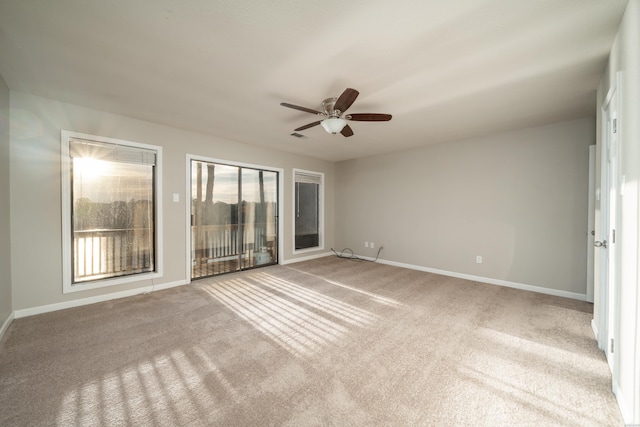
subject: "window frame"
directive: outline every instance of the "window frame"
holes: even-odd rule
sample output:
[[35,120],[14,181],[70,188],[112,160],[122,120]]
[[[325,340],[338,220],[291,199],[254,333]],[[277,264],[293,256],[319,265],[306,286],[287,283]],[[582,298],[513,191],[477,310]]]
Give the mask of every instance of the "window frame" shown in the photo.
[[[62,256],[63,295],[64,294],[148,280],[153,280],[163,276],[162,197],[162,147],[158,146],[125,140],[82,133],[71,131],[61,130],[61,170]],[[154,223],[155,245],[155,271],[136,273],[122,276],[75,283],[72,282],[73,257],[72,252],[72,220],[71,179],[72,161],[70,155],[70,143],[72,139],[84,139],[92,141],[116,144],[129,147],[156,151],[156,158],[154,184],[154,211],[155,219]]]
[[[293,217],[292,226],[292,242],[293,254],[299,254],[319,251],[324,250],[324,195],[325,187],[324,183],[325,173],[294,168],[293,171],[292,182],[293,180],[292,197],[293,204],[292,209]],[[318,245],[316,246],[300,249],[296,249],[296,196],[296,176],[298,173],[306,175],[312,175],[318,177],[320,180],[318,191]]]

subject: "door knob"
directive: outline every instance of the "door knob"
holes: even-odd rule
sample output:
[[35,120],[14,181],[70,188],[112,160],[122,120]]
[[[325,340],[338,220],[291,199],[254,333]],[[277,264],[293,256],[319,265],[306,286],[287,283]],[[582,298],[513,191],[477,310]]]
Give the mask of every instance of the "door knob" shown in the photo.
[[607,241],[605,240],[601,242],[599,241],[595,241],[594,244],[595,247],[600,247],[607,248]]

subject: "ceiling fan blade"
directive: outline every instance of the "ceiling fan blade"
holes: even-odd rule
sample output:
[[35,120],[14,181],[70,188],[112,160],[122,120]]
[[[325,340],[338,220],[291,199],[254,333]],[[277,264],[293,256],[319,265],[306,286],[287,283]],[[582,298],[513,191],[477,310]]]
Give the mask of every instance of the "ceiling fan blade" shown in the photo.
[[293,130],[295,131],[299,131],[304,130],[318,125],[323,121],[315,121],[317,122],[310,123],[308,124],[295,129]]
[[349,137],[353,135],[354,135],[353,131],[348,124],[342,130],[340,133],[345,137]]
[[347,88],[340,96],[336,101],[334,105],[334,109],[339,111],[344,112],[351,106],[360,93],[356,90],[351,88]]
[[313,114],[321,115],[325,115],[322,112],[308,108],[287,103],[282,102],[284,103],[280,103],[280,105],[286,107]]
[[345,117],[347,120],[358,121],[388,121],[392,119],[392,115],[388,114],[370,113],[357,113],[353,114],[350,114]]

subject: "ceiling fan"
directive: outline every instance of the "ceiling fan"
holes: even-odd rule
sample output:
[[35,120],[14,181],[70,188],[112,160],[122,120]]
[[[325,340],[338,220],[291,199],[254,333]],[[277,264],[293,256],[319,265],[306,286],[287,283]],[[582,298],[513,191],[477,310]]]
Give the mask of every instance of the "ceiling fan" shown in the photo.
[[325,99],[322,103],[322,111],[319,111],[283,102],[279,105],[313,114],[323,117],[323,119],[308,124],[295,129],[295,132],[304,130],[315,126],[320,125],[329,133],[333,134],[340,133],[345,137],[349,137],[353,135],[353,131],[347,121],[389,121],[393,117],[389,114],[369,113],[361,113],[345,114],[345,112],[354,102],[360,93],[356,89],[348,88],[337,98],[331,98]]

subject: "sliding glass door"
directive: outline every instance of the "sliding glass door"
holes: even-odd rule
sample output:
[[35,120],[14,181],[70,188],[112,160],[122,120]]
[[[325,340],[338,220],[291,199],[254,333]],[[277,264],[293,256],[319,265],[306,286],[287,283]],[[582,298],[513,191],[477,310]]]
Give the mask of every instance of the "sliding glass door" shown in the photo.
[[192,160],[191,166],[191,259],[193,279],[277,263],[278,237],[278,172]]

